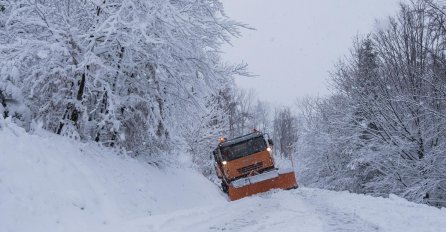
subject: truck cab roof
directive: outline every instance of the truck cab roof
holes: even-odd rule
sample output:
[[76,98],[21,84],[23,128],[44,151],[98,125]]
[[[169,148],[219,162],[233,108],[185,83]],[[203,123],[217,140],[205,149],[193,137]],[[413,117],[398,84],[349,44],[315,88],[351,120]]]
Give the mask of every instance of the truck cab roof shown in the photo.
[[219,144],[219,147],[225,147],[240,143],[241,142],[249,140],[255,138],[263,136],[264,134],[260,132],[254,132],[252,133],[238,137],[228,140]]

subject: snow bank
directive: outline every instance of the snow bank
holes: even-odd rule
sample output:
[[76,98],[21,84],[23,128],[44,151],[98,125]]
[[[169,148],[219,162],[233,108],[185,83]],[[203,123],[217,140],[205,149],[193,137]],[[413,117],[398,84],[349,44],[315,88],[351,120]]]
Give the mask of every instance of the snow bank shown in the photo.
[[218,188],[196,172],[186,169],[161,170],[112,151],[92,144],[81,143],[40,130],[33,135],[27,133],[7,120],[0,120],[0,231],[10,232],[21,231],[94,231],[121,221],[153,215],[166,213],[176,210],[192,208],[226,201],[221,195]]

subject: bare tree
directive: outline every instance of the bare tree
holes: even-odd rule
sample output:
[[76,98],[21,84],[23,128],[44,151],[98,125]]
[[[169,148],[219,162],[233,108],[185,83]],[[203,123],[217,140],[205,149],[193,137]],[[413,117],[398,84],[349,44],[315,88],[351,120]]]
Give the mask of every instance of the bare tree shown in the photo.
[[278,109],[276,107],[273,123],[273,138],[275,142],[275,148],[278,153],[279,154],[285,157],[289,157],[293,155],[295,146],[297,141],[297,119],[291,112],[290,107],[286,107]]

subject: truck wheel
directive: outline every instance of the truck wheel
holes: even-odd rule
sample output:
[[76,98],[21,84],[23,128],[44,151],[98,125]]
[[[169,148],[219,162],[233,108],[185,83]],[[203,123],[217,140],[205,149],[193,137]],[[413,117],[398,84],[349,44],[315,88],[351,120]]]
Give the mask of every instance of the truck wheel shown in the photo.
[[222,182],[221,185],[222,190],[224,193],[228,193],[228,185],[224,182]]

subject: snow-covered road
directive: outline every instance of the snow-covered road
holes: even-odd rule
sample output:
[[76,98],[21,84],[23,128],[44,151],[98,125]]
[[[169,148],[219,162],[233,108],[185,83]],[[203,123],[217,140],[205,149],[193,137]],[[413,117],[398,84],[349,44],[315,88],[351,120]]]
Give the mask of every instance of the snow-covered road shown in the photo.
[[199,207],[194,209],[175,212],[170,214],[160,215],[129,222],[123,228],[128,228],[134,226],[133,231],[144,231],[143,228],[151,228],[146,231],[252,231],[323,231],[323,226],[322,222],[315,213],[314,208],[306,204],[303,197],[298,195],[303,191],[293,190],[289,192],[272,192],[248,198],[233,202],[226,202],[208,206]]
[[352,194],[345,192],[340,193],[315,189],[300,188],[295,190],[283,191],[274,191],[267,193],[233,202],[220,203],[148,217],[121,223],[104,228],[104,231],[192,231],[196,232],[207,231],[236,231],[251,232],[292,231],[322,231],[326,232],[339,231],[359,231],[363,232],[376,231],[392,231],[417,232],[428,231],[437,232],[446,231],[446,210],[440,210],[422,205],[413,204],[394,196],[390,199],[376,198]]
[[193,232],[216,231],[263,231],[267,232],[306,231],[333,231],[446,232],[446,210],[413,203],[392,195],[388,198],[379,198],[342,192],[336,192],[317,189],[302,188],[286,191],[275,190],[229,203],[218,187],[187,166],[191,164],[185,161],[176,167],[160,169],[124,156],[119,156],[108,150],[92,144],[83,144],[42,131],[37,131],[33,136],[10,123],[0,122],[0,232],[24,232],[83,231],[90,232],[163,232],[188,231]]

